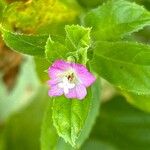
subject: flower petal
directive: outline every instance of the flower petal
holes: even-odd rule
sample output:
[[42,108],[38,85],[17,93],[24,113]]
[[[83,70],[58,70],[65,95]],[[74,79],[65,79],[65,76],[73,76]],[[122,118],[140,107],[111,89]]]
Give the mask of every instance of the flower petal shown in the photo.
[[66,62],[62,60],[57,60],[53,63],[52,67],[62,70],[66,70],[70,67],[71,67],[70,63],[68,62]]
[[80,79],[82,83],[83,85],[84,83],[84,86],[88,87],[93,84],[96,79],[90,72],[86,72],[85,74],[78,74]]
[[88,87],[92,84],[93,84],[96,79],[87,69],[86,67],[80,64],[75,64],[75,67],[74,65],[77,75],[77,76],[81,81],[84,86]]
[[88,70],[84,65],[80,64],[72,64],[72,67],[76,69],[76,71],[81,72],[79,73],[88,72]]
[[60,76],[62,76],[60,75],[64,73],[63,72],[69,69],[70,67],[71,69],[71,66],[69,62],[66,62],[62,60],[56,60],[50,68],[49,66],[48,73],[50,78],[54,78]]
[[62,70],[59,69],[52,66],[50,68],[49,66],[48,73],[50,78],[55,78],[61,75],[62,74]]
[[58,84],[62,81],[61,78],[52,78],[52,79],[47,81],[48,85],[51,86]]
[[64,95],[68,98],[76,98],[82,100],[80,99],[86,98],[84,97],[88,94],[87,93],[85,86],[81,84],[77,84],[79,85],[76,85],[76,87],[72,89],[70,89],[68,94],[66,94]]
[[51,85],[50,91],[49,89],[48,95],[52,97],[59,96],[61,96],[63,93],[63,89],[58,87],[58,85],[53,85],[52,87]]

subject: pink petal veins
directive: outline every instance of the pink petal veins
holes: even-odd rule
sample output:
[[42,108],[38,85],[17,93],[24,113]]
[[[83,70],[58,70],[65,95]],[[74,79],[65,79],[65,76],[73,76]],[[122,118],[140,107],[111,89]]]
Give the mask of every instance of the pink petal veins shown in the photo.
[[71,68],[70,63],[66,62],[62,60],[57,60],[51,65],[53,66],[49,67],[48,72],[50,78],[54,78],[60,76],[61,76],[62,73],[70,68]]
[[74,88],[69,90],[69,93],[65,95],[68,99],[69,98],[80,99],[80,100],[84,99],[87,94],[87,93],[86,89],[84,85],[79,85],[81,84],[78,85]]
[[49,91],[48,94],[50,97],[60,96],[63,95],[63,89],[59,88],[57,85],[53,85],[53,87],[52,85]]
[[55,78],[62,74],[62,70],[61,70],[58,68],[56,68],[52,66],[53,67],[49,67],[48,72],[50,78]]
[[88,87],[93,84],[96,79],[87,69],[86,67],[80,64],[75,64],[75,66],[73,67],[75,67],[78,78],[81,80],[82,84],[86,86],[87,87]]
[[62,60],[57,60],[53,63],[52,67],[56,68],[60,70],[64,71],[70,68],[70,63],[68,62],[66,62]]

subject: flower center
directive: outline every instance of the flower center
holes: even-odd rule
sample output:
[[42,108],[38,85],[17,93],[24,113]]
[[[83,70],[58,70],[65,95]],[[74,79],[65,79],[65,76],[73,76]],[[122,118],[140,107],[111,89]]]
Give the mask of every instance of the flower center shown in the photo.
[[72,73],[67,76],[68,81],[72,82],[73,81],[75,77],[74,78],[74,73]]
[[63,81],[59,83],[58,86],[60,88],[62,88],[65,94],[68,94],[70,89],[73,89],[75,87],[75,83],[76,79],[74,72],[69,72],[63,76],[62,80]]

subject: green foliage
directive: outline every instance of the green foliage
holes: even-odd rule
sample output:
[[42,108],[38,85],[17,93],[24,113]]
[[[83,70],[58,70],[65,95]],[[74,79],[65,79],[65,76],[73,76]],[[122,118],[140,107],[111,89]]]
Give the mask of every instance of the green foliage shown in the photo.
[[[98,85],[99,87],[99,81],[96,86],[96,82],[92,87],[92,88],[88,90],[88,94],[84,100],[85,101],[80,101],[75,99],[71,100],[64,97],[59,97],[54,99],[53,102],[53,122],[56,129],[59,135],[59,136],[63,137],[64,140],[69,143],[74,147],[76,147],[80,146],[84,141],[87,137],[90,131],[95,119],[97,115],[97,110],[99,108],[99,90]],[[91,107],[96,105],[98,105],[97,108],[93,107]],[[82,134],[81,133],[83,131],[82,130],[87,132]],[[79,145],[78,145],[77,141],[79,137]],[[92,101],[96,101],[95,104],[93,104],[94,102]],[[81,138],[80,137],[80,133],[81,135]],[[95,109],[97,109],[96,110],[92,110]]]
[[140,95],[133,93],[129,92],[125,92],[124,90],[123,95],[125,95],[126,98],[129,103],[142,110],[146,112],[150,112],[150,95]]
[[[95,47],[94,50],[94,55],[91,64],[91,66],[95,72],[96,72],[105,79],[120,89],[136,93],[137,94],[148,94],[150,93],[149,88],[150,90],[149,78],[150,80],[150,59],[148,58],[150,54],[150,47],[147,45],[129,42],[98,42]],[[147,59],[144,58],[146,57]]]
[[52,116],[51,102],[48,102],[51,104],[49,104],[45,113],[42,126],[41,139],[41,150],[54,150],[57,144],[58,136],[56,131],[53,125]]
[[[0,89],[0,96],[1,94],[0,101],[0,122],[3,122],[7,120],[11,115],[27,105],[31,102],[33,96],[37,91],[37,89],[39,85],[39,83],[35,73],[34,66],[32,59],[30,59],[28,58],[25,63],[24,62],[21,66],[21,69],[17,79],[16,84],[12,91],[10,92],[6,89],[5,85],[4,85],[1,80]],[[30,80],[28,80],[28,79],[30,75]]]
[[142,5],[146,8],[150,10],[150,1],[148,0],[129,0],[127,1],[135,2],[140,5]]
[[86,64],[88,60],[87,55],[87,51],[91,43],[90,34],[90,28],[85,28],[81,26],[77,26],[71,25],[73,26],[67,26],[65,27],[66,35],[66,44],[68,48],[71,51],[69,52],[75,51],[74,55],[73,53],[72,55],[76,57],[77,61],[78,62],[84,64]]
[[44,58],[39,57],[35,57],[34,59],[35,63],[35,66],[36,72],[41,82],[46,83],[44,82],[48,81],[49,78],[47,74],[47,71],[50,65],[50,63]]
[[101,114],[99,117],[90,137],[94,140],[95,139],[99,141],[103,141],[105,144],[114,146],[115,147],[119,150],[145,150],[149,150],[150,145],[149,141],[150,135],[150,114],[145,113],[136,109],[127,103],[124,98],[120,96],[116,96],[110,101],[106,103],[101,106]]
[[0,0],[0,22],[2,18],[3,11],[6,5],[4,1],[2,0]]
[[82,149],[80,150],[92,150],[90,149],[97,150],[118,150],[118,149],[110,144],[104,142],[99,140],[97,140],[91,139],[93,140],[89,140],[84,144]]
[[4,137],[5,141],[5,150],[40,150],[40,136],[42,120],[43,120],[44,111],[48,104],[47,89],[45,86],[40,86],[35,97],[33,97],[32,102],[28,107],[22,110],[16,114],[12,117],[8,121],[5,127],[5,133]]
[[31,55],[36,56],[44,57],[45,55],[44,49],[48,36],[44,35],[28,35],[16,33],[11,32],[6,30],[2,28],[1,28],[3,39],[7,46],[11,48],[12,50],[22,53]]
[[66,142],[69,142],[74,148],[76,145],[76,141],[84,125],[85,121],[87,117],[90,106],[90,101],[91,93],[92,92],[88,91],[88,95],[85,99],[84,101],[72,100],[68,100],[67,98],[63,97],[56,98],[53,103],[53,121],[55,128],[56,128],[59,135],[59,136],[63,137]]
[[80,146],[84,144],[83,143],[87,140],[89,136],[93,126],[95,123],[96,119],[100,112],[99,110],[100,110],[101,101],[100,97],[101,99],[101,89],[102,91],[101,84],[99,77],[94,85],[93,84],[92,90],[92,94],[90,107],[88,115],[85,123],[81,133],[77,141],[77,143],[78,147],[82,147]]
[[58,0],[31,0],[33,1],[25,2],[16,2],[9,5],[8,6],[4,13],[3,24],[4,26],[13,30],[18,30],[27,33],[35,33],[39,32],[46,33],[58,33],[60,29],[60,34],[64,28],[64,24],[68,24],[73,22],[78,19],[77,18],[79,12],[80,13],[78,6],[72,7],[71,4],[68,5]]
[[[60,59],[66,59],[67,57],[71,57],[71,59],[76,59],[77,62],[80,63],[86,64],[88,60],[87,55],[87,51],[90,46],[91,41],[90,38],[90,30],[89,28],[85,28],[81,26],[77,25],[73,25],[69,26],[68,25],[65,27],[66,35],[65,41],[61,40],[61,44],[60,42],[56,42],[51,39],[51,37],[50,36],[46,44],[46,53],[47,61],[48,59],[51,63],[55,58]],[[59,40],[57,39],[56,39],[57,41]]]
[[111,0],[97,8],[92,10],[85,16],[84,21],[85,25],[89,27],[92,27],[93,30],[92,35],[93,39],[98,40],[102,40],[113,41],[118,40],[126,35],[130,34],[133,32],[137,31],[150,24],[150,13],[142,7],[134,3],[132,3],[122,0]]
[[46,49],[45,47],[46,50],[45,51],[47,60],[50,62],[53,62],[56,58],[61,59],[65,58],[66,54],[68,51],[66,47],[62,44],[61,43],[52,41],[53,40],[49,37],[46,44]]
[[81,6],[85,7],[86,8],[90,8],[95,7],[101,4],[107,0],[91,0],[93,1],[89,0],[77,0]]
[[89,28],[85,28],[81,26],[77,25],[70,25],[72,26],[67,26],[65,27],[66,35],[66,44],[68,48],[71,51],[79,50],[81,48],[85,48],[89,47],[91,41],[90,40],[90,30]]
[[[61,59],[82,64],[89,67],[94,72],[116,87],[126,98],[129,103],[142,110],[150,112],[150,46],[135,42],[136,40],[140,41],[137,33],[133,37],[132,33],[139,31],[150,24],[150,13],[143,7],[125,0],[110,0],[97,8],[92,10],[87,13],[85,8],[89,9],[101,4],[102,0],[86,0],[78,1],[84,9],[81,14],[81,9],[75,0],[34,0],[26,2],[18,2],[12,3],[5,9],[6,4],[0,0],[0,20],[3,20],[0,25],[0,29],[2,33],[3,40],[8,47],[17,52],[34,56],[35,66],[36,72],[42,82],[46,82],[49,78],[47,72],[48,67],[56,60]],[[21,70],[18,76],[19,77],[13,90],[9,93],[0,79],[0,132],[1,130],[1,123],[7,122],[6,131],[0,134],[0,150],[21,150],[27,149],[36,150],[40,149],[39,142],[41,138],[41,150],[72,150],[77,149],[86,150],[91,149],[116,150],[120,149],[125,150],[148,150],[150,145],[149,140],[150,133],[149,122],[150,117],[149,115],[134,108],[126,103],[124,98],[118,96],[111,101],[103,104],[101,114],[91,135],[90,134],[98,114],[101,101],[101,84],[98,77],[97,81],[89,88],[86,98],[82,101],[74,99],[68,99],[63,96],[51,99],[48,104],[47,87],[41,87],[34,99],[30,98],[35,92],[39,86],[33,67],[33,61],[22,65]],[[34,100],[29,107],[21,111],[6,122],[10,116],[22,108],[24,108],[33,100]],[[78,25],[66,25],[73,23]],[[148,41],[142,39],[145,43]],[[137,1],[142,4],[141,0]],[[149,34],[148,30],[144,30]],[[132,39],[132,43],[128,41]],[[143,35],[146,38],[145,32]]]

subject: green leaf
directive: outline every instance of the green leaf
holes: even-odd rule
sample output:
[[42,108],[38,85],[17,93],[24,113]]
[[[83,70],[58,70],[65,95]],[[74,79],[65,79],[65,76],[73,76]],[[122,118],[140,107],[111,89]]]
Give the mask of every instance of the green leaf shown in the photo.
[[47,41],[45,51],[47,60],[50,62],[52,62],[56,59],[64,59],[66,57],[66,53],[68,52],[67,48],[62,44],[59,42],[55,42],[49,37]]
[[77,141],[78,148],[79,147],[80,147],[89,136],[93,126],[95,123],[96,119],[99,114],[101,99],[100,100],[101,92],[101,84],[100,79],[97,79],[96,83],[93,85],[92,90],[92,94],[90,108],[85,124],[79,137]]
[[84,125],[85,121],[87,117],[90,106],[90,97],[91,93],[89,90],[87,98],[84,99],[84,101],[75,100],[71,100],[64,97],[60,97],[55,99],[53,103],[53,122],[56,129],[59,135],[60,136],[67,142],[69,142],[74,148],[76,145],[76,141]]
[[80,13],[80,10],[78,6],[74,4],[75,5],[68,4],[63,2],[59,0],[33,0],[27,3],[23,1],[11,3],[7,8],[5,11],[4,15],[3,24],[7,27],[14,29],[20,30],[24,33],[42,33],[46,34],[53,33],[53,34],[60,33],[63,31],[65,24],[71,24],[77,22],[77,18]]
[[45,83],[45,82],[49,80],[49,75],[48,77],[47,71],[50,65],[50,63],[44,58],[38,57],[34,57],[35,66],[36,72],[41,82]]
[[150,95],[138,95],[134,93],[122,91],[124,92],[122,92],[123,94],[126,98],[129,103],[135,106],[135,107],[140,109],[146,112],[150,112]]
[[[91,138],[92,139],[87,140],[79,150],[92,150],[90,149],[97,150],[118,150],[115,146],[105,142],[101,141],[100,140]],[[56,150],[63,150],[61,149],[66,150],[78,150],[73,148],[72,147],[63,141],[63,139],[60,139],[57,145]]]
[[59,140],[56,146],[56,150],[60,150],[64,149],[65,150],[77,150],[72,147],[72,146],[67,143],[61,138],[59,138]]
[[89,27],[92,27],[93,31],[93,38],[97,40],[103,40],[114,41],[124,37],[125,36],[137,31],[148,25],[150,25],[150,14],[147,10],[140,6],[134,3],[129,2],[122,0],[111,0],[99,7],[90,11],[85,17],[84,20],[84,24]]
[[149,85],[150,79],[150,46],[137,43],[127,42],[114,42],[116,43],[110,42],[97,42],[94,48],[94,55],[91,64],[92,69],[109,82],[122,90],[139,94],[146,94],[144,95],[150,94],[150,83]]
[[49,38],[46,44],[46,54],[47,60],[51,62],[57,58],[58,59],[65,59],[69,57],[70,58],[74,60],[76,57],[76,61],[79,63],[86,64],[88,60],[87,55],[87,51],[90,46],[91,42],[90,37],[90,30],[89,28],[85,28],[81,26],[77,25],[66,25],[65,28],[66,34],[66,38],[64,41],[59,38],[55,40],[52,40],[49,36]]
[[98,140],[92,139],[90,140],[88,140],[81,149],[82,150],[93,150],[91,149],[96,150],[119,150],[117,148],[112,145],[105,142],[101,141],[97,139]]
[[16,33],[11,32],[6,30],[2,28],[2,33],[3,39],[7,46],[13,50],[18,52],[21,53],[27,54],[30,55],[44,57],[45,55],[45,46],[48,36],[46,35],[28,35]]
[[53,125],[52,116],[51,102],[49,102],[49,104],[46,110],[43,121],[41,135],[41,150],[54,150],[57,144],[58,136],[56,131]]
[[[97,115],[97,110],[99,108],[94,108],[95,105],[99,105],[99,89],[98,87],[99,83],[100,82],[96,83],[88,90],[88,94],[84,100],[82,101],[74,99],[73,100],[65,98],[66,97],[60,97],[56,98],[53,102],[53,122],[56,129],[59,135],[60,136],[67,142],[71,144],[74,147],[79,147],[84,141],[87,137],[90,131],[95,119]],[[93,120],[91,117],[93,113]],[[85,133],[80,133],[82,132],[87,132]],[[95,109],[97,109],[96,110],[92,110]],[[79,139],[79,144],[78,142]],[[80,136],[81,134],[81,138]]]
[[106,0],[91,0],[93,1],[89,0],[77,0],[81,6],[85,7],[86,9],[86,7],[89,8],[93,8],[99,5],[105,1]]
[[149,10],[150,10],[150,1],[148,0],[129,0],[127,1],[136,2],[138,4],[142,5]]
[[78,50],[82,47],[83,48],[88,48],[91,42],[90,37],[90,28],[85,28],[81,26],[77,25],[70,25],[72,26],[67,25],[65,26],[66,36],[66,44],[68,48],[70,51],[74,51]]
[[149,140],[150,138],[150,114],[146,113],[135,108],[128,104],[124,98],[120,96],[116,96],[111,100],[101,105],[101,114],[98,119],[92,133],[90,137],[104,142],[105,143],[109,145],[113,145],[115,148],[116,146],[118,150],[149,150],[150,144]]
[[89,28],[85,28],[81,26],[77,25],[70,25],[72,26],[67,26],[65,27],[66,35],[66,45],[70,52],[76,51],[72,54],[75,58],[76,57],[78,63],[81,63],[86,65],[87,61],[88,61],[87,52],[88,48],[89,48],[91,43],[90,34],[91,29]]
[[6,5],[4,0],[0,0],[0,23],[2,18],[3,12],[3,11]]

